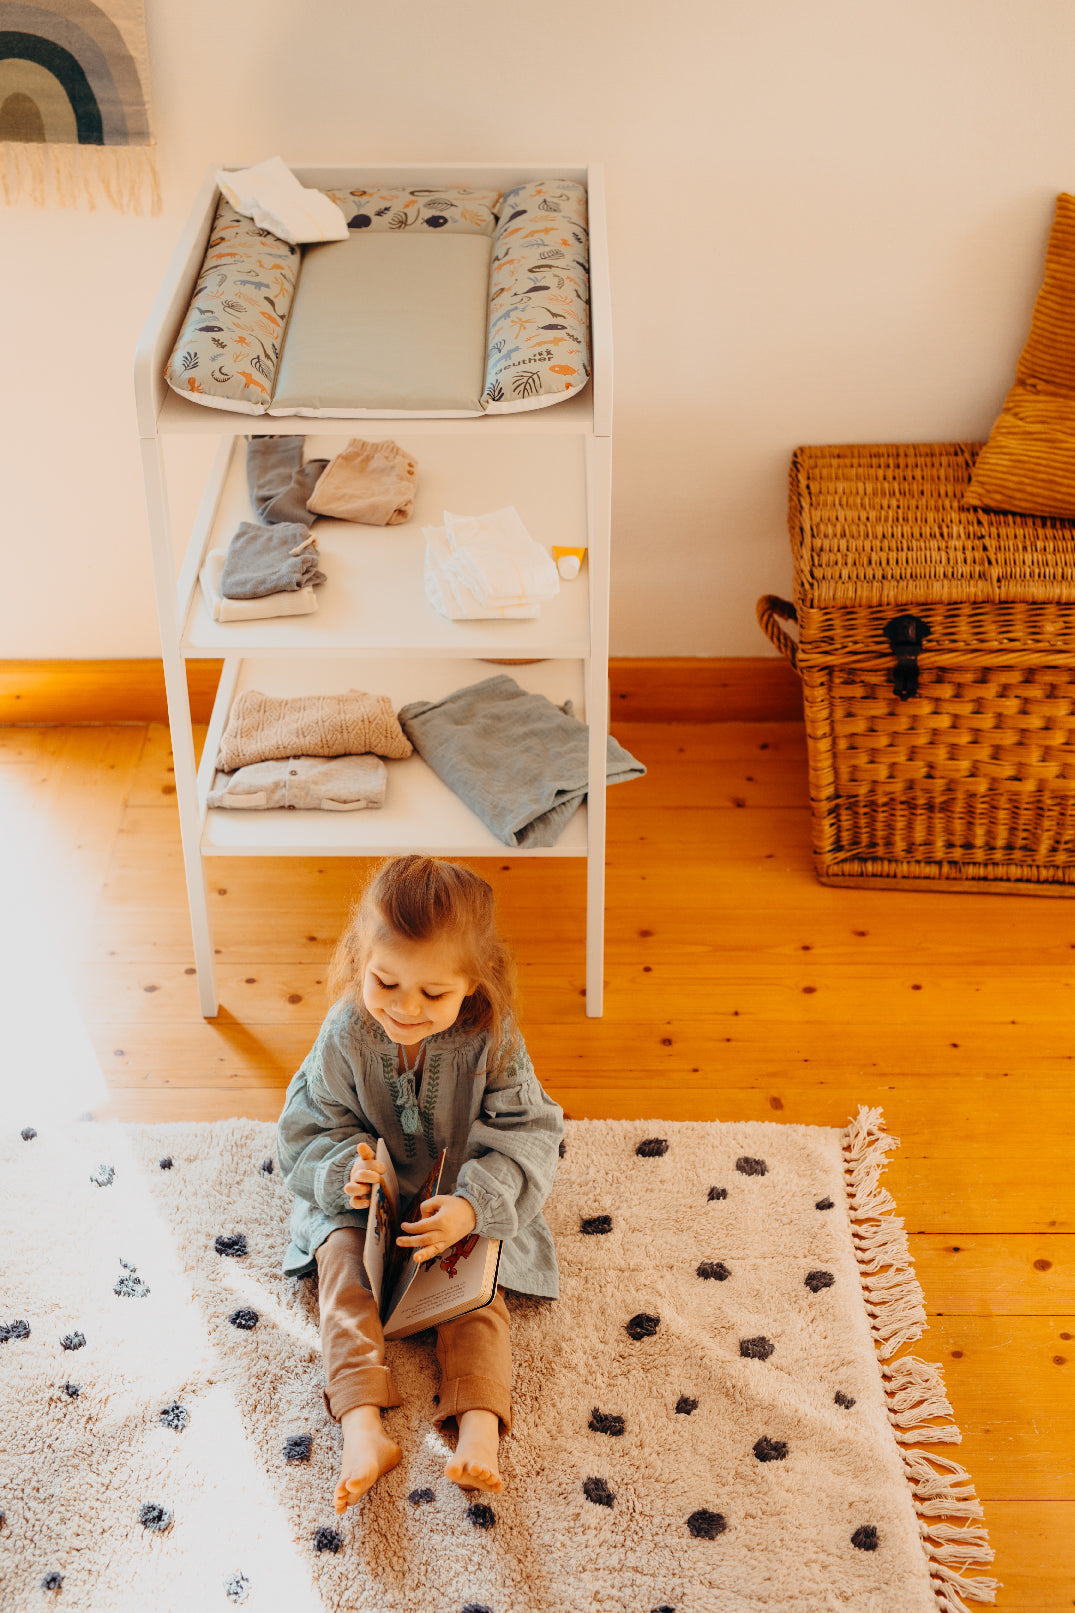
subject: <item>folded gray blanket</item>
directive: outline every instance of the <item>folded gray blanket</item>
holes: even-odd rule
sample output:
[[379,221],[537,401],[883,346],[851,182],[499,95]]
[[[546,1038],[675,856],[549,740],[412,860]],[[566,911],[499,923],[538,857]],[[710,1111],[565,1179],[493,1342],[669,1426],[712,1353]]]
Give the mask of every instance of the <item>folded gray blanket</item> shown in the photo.
[[[316,541],[310,540],[308,528],[297,523],[266,525],[244,522],[239,527],[228,548],[221,580],[221,593],[227,599],[253,599],[274,593],[298,590],[309,584],[315,586],[325,582],[325,575],[319,568],[320,557]],[[305,543],[298,554],[291,552]]]
[[[436,702],[412,702],[397,713],[404,731],[424,760],[506,846],[518,847],[552,846],[586,795],[589,728],[541,695],[526,692],[511,677],[501,674],[460,689]],[[610,736],[607,743],[607,783],[643,776],[646,770]]]
[[311,520],[306,501],[329,463],[327,459],[312,460],[303,465],[302,458],[305,439],[300,436],[254,436],[249,440],[246,466],[249,493],[258,521],[263,523],[298,522],[310,526]]

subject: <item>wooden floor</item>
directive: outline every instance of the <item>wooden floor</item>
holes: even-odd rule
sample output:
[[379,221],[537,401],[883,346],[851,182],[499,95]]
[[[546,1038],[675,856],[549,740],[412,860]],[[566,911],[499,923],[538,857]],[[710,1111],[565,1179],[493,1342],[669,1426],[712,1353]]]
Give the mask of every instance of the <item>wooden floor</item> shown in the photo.
[[[799,725],[617,723],[617,737],[650,767],[647,778],[609,791],[607,993],[604,1019],[584,1018],[584,866],[573,862],[500,859],[483,864],[522,967],[524,1029],[543,1083],[574,1118],[744,1119],[842,1125],[860,1104],[879,1105],[902,1145],[885,1177],[908,1226],[931,1323],[916,1352],[942,1362],[964,1441],[957,1454],[974,1476],[996,1553],[1002,1610],[1043,1613],[1075,1607],[1075,1227],[1073,1220],[1075,901],[821,888],[811,874],[803,731]],[[9,944],[7,979],[20,983],[7,1015],[8,1034],[74,1036],[62,1013],[69,978],[111,1099],[103,1102],[94,1064],[73,1054],[67,1072],[96,1114],[135,1120],[277,1117],[285,1084],[311,1043],[324,1010],[325,965],[363,865],[341,860],[216,859],[210,885],[223,1008],[212,1024],[199,1018],[167,733],[161,725],[0,728],[0,805]]]

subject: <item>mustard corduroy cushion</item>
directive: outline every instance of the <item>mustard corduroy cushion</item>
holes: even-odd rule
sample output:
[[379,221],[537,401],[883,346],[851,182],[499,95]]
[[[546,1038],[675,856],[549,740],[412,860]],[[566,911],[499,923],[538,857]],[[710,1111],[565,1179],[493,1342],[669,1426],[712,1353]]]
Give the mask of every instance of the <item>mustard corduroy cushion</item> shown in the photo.
[[1075,196],[1063,192],[1058,198],[1047,251],[1044,280],[1035,305],[1030,333],[1018,363],[1015,383],[976,463],[966,498],[968,505],[1044,516],[1075,517]]

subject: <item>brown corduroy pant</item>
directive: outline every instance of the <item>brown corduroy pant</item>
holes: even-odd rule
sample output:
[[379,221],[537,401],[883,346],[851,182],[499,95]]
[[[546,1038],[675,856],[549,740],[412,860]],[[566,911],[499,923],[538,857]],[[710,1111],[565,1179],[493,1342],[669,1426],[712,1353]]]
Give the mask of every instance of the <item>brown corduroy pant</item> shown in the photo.
[[[316,1250],[326,1409],[335,1421],[359,1405],[372,1404],[385,1408],[402,1404],[385,1361],[384,1335],[362,1261],[365,1233],[358,1228],[338,1228]],[[439,1426],[471,1409],[491,1410],[500,1418],[502,1435],[511,1430],[511,1356],[509,1318],[501,1290],[488,1306],[444,1324],[437,1328],[437,1356],[441,1372],[440,1401],[434,1421]]]

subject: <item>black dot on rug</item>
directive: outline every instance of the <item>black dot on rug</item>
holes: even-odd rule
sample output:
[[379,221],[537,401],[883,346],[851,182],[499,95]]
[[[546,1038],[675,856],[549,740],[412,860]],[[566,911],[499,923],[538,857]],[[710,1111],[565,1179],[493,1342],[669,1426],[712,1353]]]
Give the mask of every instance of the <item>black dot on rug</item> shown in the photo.
[[484,1530],[492,1528],[496,1520],[494,1510],[490,1505],[483,1503],[473,1503],[467,1506],[465,1517],[474,1527]]
[[260,1173],[271,1176],[274,1172],[274,1163],[271,1158],[267,1158],[260,1164]]
[[767,1436],[763,1436],[753,1445],[753,1453],[760,1462],[778,1461],[786,1459],[788,1452],[787,1442],[771,1439]]
[[173,1161],[171,1156],[164,1156],[159,1161],[159,1168],[164,1171],[171,1170],[173,1167]]
[[64,1383],[64,1393],[70,1398],[77,1398],[81,1391],[81,1385],[69,1381]]
[[707,1198],[707,1202],[712,1202],[726,1200],[728,1196],[728,1190],[724,1187],[714,1186],[709,1187]]
[[100,1164],[90,1176],[89,1180],[99,1187],[106,1187],[113,1184],[115,1176],[115,1171],[113,1166],[106,1164]]
[[146,1503],[141,1507],[138,1515],[140,1522],[146,1529],[157,1532],[165,1532],[170,1528],[173,1520],[173,1515],[169,1510],[157,1503]]
[[558,1152],[561,1159],[565,1157],[566,1153],[566,1143],[562,1139],[559,1144],[559,1148]]
[[412,1490],[408,1495],[408,1500],[412,1505],[417,1506],[432,1503],[435,1498],[435,1494],[432,1488],[425,1487]]
[[216,1237],[214,1243],[215,1252],[222,1256],[243,1257],[248,1253],[246,1237],[240,1233],[235,1234],[221,1234]]
[[190,1418],[187,1409],[177,1402],[172,1402],[160,1410],[159,1417],[161,1424],[177,1432],[183,1431],[188,1425]]
[[247,1599],[250,1589],[250,1580],[240,1572],[235,1572],[226,1578],[223,1582],[224,1593],[229,1600],[235,1604],[241,1604]]
[[589,1236],[606,1234],[612,1231],[612,1218],[608,1213],[581,1219],[581,1234]]
[[625,1420],[622,1415],[604,1413],[594,1407],[588,1424],[589,1430],[614,1437],[622,1436],[625,1430]]
[[614,1503],[615,1496],[605,1479],[597,1477],[588,1477],[583,1484],[583,1491],[586,1497],[591,1503],[611,1508]]
[[834,1201],[827,1196],[816,1202],[815,1208],[820,1211],[826,1211],[834,1208]]
[[873,1551],[878,1549],[880,1542],[878,1530],[875,1525],[863,1525],[856,1530],[851,1537],[851,1543],[858,1549],[865,1551]]
[[704,1280],[726,1281],[731,1275],[730,1269],[721,1261],[704,1261],[697,1266],[696,1275]]
[[676,1613],[675,1607],[665,1604],[664,1604],[651,1610],[651,1613]]
[[22,1140],[27,1141],[33,1140],[38,1134],[37,1130],[31,1126],[27,1126],[20,1133]]
[[320,1527],[314,1535],[314,1549],[319,1553],[327,1551],[333,1554],[338,1553],[343,1544],[343,1537],[338,1531],[330,1527]]
[[774,1353],[775,1347],[769,1339],[764,1336],[756,1336],[751,1338],[741,1339],[739,1343],[739,1350],[741,1357],[762,1360],[766,1360]]
[[492,1613],[492,1609],[486,1604],[482,1604],[469,1602],[461,1609],[461,1613]]
[[0,1344],[8,1341],[29,1338],[31,1330],[29,1324],[25,1319],[16,1319],[9,1323],[0,1323]]
[[66,1351],[75,1351],[84,1347],[86,1343],[85,1335],[80,1331],[76,1331],[65,1335],[61,1339],[61,1346]]
[[307,1433],[288,1436],[282,1448],[282,1453],[286,1461],[290,1463],[307,1463],[310,1459],[312,1447],[312,1435]]
[[837,1391],[834,1398],[836,1404],[845,1409],[849,1409],[856,1404],[855,1398],[848,1395],[841,1391]]
[[144,1281],[132,1272],[128,1271],[119,1278],[113,1286],[113,1292],[120,1297],[144,1298],[148,1296],[151,1291]]
[[764,1160],[747,1156],[743,1156],[736,1160],[736,1171],[746,1176],[761,1177],[767,1175],[767,1165]]
[[804,1284],[811,1292],[816,1293],[833,1286],[835,1282],[834,1274],[825,1270],[811,1270],[805,1277]]
[[51,1571],[41,1580],[41,1589],[45,1591],[57,1591],[62,1587],[63,1581],[63,1575],[56,1571]]
[[239,1308],[228,1317],[230,1324],[237,1329],[246,1331],[254,1329],[259,1319],[258,1312],[248,1308]]
[[6,1512],[0,1509],[0,1529],[3,1528],[6,1522]]
[[660,1324],[660,1317],[645,1313],[638,1313],[625,1324],[625,1330],[631,1338],[637,1341],[645,1338],[654,1336],[657,1332]]
[[699,1403],[696,1398],[683,1395],[678,1398],[674,1409],[676,1414],[685,1415],[691,1415],[697,1408]]
[[687,1521],[688,1530],[693,1537],[704,1539],[715,1539],[727,1529],[726,1518],[722,1514],[703,1509],[699,1509],[690,1515]]
[[665,1138],[654,1137],[643,1140],[637,1146],[635,1151],[637,1156],[644,1158],[652,1158],[661,1157],[668,1152],[669,1144]]

